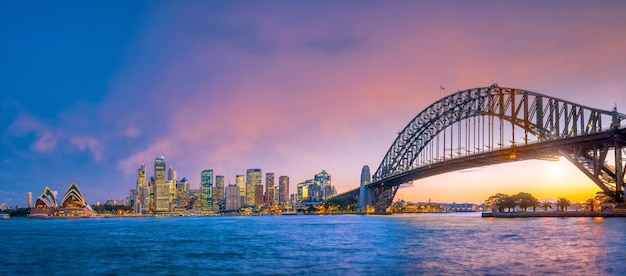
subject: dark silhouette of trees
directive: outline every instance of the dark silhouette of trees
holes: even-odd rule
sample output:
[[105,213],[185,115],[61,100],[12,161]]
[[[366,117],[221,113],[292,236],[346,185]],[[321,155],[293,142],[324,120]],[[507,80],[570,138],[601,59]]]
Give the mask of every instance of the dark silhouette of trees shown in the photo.
[[562,197],[558,199],[556,204],[561,210],[562,213],[565,210],[567,210],[567,207],[571,206],[571,201],[563,197]]
[[502,193],[498,193],[489,197],[485,202],[487,206],[493,207],[497,208],[498,212],[504,212],[507,208],[509,212],[518,205],[525,213],[529,207],[533,207],[533,213],[536,209],[536,207],[540,206],[540,202],[534,197],[529,193],[520,192],[520,193],[511,196]]

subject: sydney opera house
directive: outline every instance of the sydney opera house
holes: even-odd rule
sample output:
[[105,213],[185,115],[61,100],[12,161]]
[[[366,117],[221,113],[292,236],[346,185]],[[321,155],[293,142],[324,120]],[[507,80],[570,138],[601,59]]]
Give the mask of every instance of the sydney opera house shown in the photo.
[[53,191],[48,187],[45,187],[44,191],[37,199],[33,208],[31,209],[30,216],[37,217],[87,217],[96,216],[96,214],[86,202],[80,190],[76,184],[72,182],[68,188],[59,206],[56,196]]

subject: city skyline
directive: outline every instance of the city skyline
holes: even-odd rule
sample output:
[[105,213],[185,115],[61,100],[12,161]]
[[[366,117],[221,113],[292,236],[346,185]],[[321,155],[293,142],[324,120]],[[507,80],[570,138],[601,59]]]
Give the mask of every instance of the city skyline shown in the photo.
[[[221,3],[207,2],[182,3],[143,1],[128,3],[85,3],[77,1],[44,3],[0,2],[0,27],[4,34],[0,48],[1,99],[0,200],[10,206],[25,205],[27,191],[37,195],[43,186],[64,187],[75,181],[90,204],[128,196],[128,189],[135,187],[139,163],[151,164],[155,157],[167,155],[179,178],[186,177],[192,187],[201,185],[201,171],[209,168],[226,177],[225,186],[232,184],[251,167],[290,177],[292,194],[297,184],[310,178],[312,172],[329,170],[338,193],[359,187],[362,166],[368,165],[373,174],[398,133],[415,115],[437,100],[458,90],[497,84],[533,91],[596,108],[625,113],[626,38],[622,34],[626,26],[626,3],[573,1],[529,2],[424,2],[398,1],[292,2],[248,3],[236,1]],[[421,179],[401,188],[396,197],[411,201],[480,202],[496,192],[510,193],[529,192],[539,198],[569,197],[575,202],[592,196],[599,188],[565,159],[558,162],[526,161],[478,168]]]

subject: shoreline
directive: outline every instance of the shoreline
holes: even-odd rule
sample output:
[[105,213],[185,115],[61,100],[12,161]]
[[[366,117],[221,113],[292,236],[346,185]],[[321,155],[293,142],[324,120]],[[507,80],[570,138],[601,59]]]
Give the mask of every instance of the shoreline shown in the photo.
[[515,212],[507,213],[509,212],[487,213],[482,213],[480,217],[487,218],[532,218],[555,217],[563,217],[561,218],[570,217],[626,217],[626,212],[605,212],[573,211],[565,212]]

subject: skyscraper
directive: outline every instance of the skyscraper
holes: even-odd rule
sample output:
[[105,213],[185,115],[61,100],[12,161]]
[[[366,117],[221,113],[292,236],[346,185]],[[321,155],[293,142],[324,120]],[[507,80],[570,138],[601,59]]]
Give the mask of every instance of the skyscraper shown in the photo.
[[27,192],[27,208],[32,208],[32,200],[33,202],[32,196],[32,192]]
[[265,204],[269,206],[273,205],[274,197],[275,178],[275,174],[273,173],[268,173],[270,172],[266,173],[266,179],[265,200]]
[[227,186],[225,190],[226,197],[225,202],[225,210],[228,211],[233,211],[237,210],[242,207],[241,205],[241,201],[240,188],[235,185],[231,184],[232,185]]
[[145,163],[143,163],[138,169],[137,173],[136,182],[135,196],[133,210],[136,213],[141,213],[149,211],[149,193],[147,180],[146,175],[146,170]]
[[368,198],[369,194],[367,189],[366,186],[367,185],[371,182],[371,177],[370,173],[369,166],[365,165],[362,169],[360,183],[359,199],[360,211],[364,213],[367,209],[367,205],[369,204],[369,200]]
[[254,204],[255,206],[259,206],[263,205],[264,201],[263,190],[263,185],[261,184],[259,184],[255,186],[255,193]]
[[170,188],[166,181],[166,164],[164,160],[164,155],[159,157],[155,158],[154,181],[155,179],[155,212],[159,213],[169,212]]
[[245,182],[245,175],[236,175],[236,186],[239,187],[240,191],[240,196],[244,197],[245,199],[245,191],[246,187]]
[[[251,206],[256,205],[255,197],[256,191],[256,185],[262,185],[262,174],[261,169],[248,169],[246,175],[246,205],[250,205]],[[261,186],[261,190],[262,190],[262,186]],[[261,199],[262,201],[262,197],[261,195]]]
[[289,177],[287,176],[280,176],[279,179],[279,204],[284,204],[285,202],[289,200]]
[[321,170],[323,171],[319,173],[314,176],[314,179],[317,185],[319,185],[319,198],[320,200],[324,200],[335,195],[335,191],[334,187],[331,184],[331,176],[325,170]]
[[213,195],[213,201],[214,205],[224,204],[225,197],[224,196],[224,176],[218,174],[215,178],[215,185]]
[[177,171],[173,169],[174,168],[170,165],[168,168],[167,177],[167,181],[176,181],[177,179]]
[[202,209],[203,210],[210,210],[212,207],[213,203],[212,199],[213,195],[212,196],[213,182],[213,170],[205,170],[201,172],[201,191],[202,197],[205,201],[206,203],[206,207],[203,202]]

